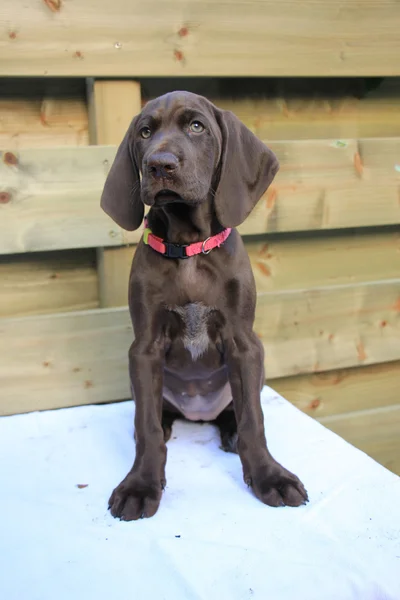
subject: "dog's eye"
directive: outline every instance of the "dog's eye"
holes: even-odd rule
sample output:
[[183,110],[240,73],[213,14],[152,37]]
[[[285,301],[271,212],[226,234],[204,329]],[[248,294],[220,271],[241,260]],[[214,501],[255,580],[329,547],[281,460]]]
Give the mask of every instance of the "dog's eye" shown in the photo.
[[201,133],[203,132],[205,128],[203,124],[199,121],[193,121],[190,125],[190,130],[195,133]]
[[149,127],[145,127],[140,130],[140,134],[143,139],[147,139],[150,138],[151,134],[151,131]]

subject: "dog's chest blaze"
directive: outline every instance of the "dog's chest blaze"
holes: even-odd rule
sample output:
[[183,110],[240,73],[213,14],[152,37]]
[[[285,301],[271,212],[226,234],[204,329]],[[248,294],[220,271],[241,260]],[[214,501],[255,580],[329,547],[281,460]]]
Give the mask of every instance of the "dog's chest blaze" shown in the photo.
[[184,346],[190,353],[193,360],[195,361],[205,353],[209,345],[208,324],[208,317],[212,309],[200,303],[191,303],[181,307],[171,309],[178,314],[184,323],[183,342]]

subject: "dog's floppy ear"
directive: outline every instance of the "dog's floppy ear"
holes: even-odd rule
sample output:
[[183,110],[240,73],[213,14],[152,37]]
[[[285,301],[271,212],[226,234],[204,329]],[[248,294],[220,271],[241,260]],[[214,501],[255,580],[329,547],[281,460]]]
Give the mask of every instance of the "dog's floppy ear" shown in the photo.
[[236,227],[244,221],[273,180],[279,168],[278,160],[274,153],[266,146],[231,112],[217,109],[217,118],[222,135],[222,151],[219,170],[219,177],[215,197],[215,208],[218,219],[224,227]]
[[134,119],[119,147],[113,163],[106,180],[101,198],[101,207],[119,226],[128,231],[136,230],[141,225],[144,214],[144,205],[141,200],[140,191],[140,184],[139,169],[133,153],[130,141],[135,121]]

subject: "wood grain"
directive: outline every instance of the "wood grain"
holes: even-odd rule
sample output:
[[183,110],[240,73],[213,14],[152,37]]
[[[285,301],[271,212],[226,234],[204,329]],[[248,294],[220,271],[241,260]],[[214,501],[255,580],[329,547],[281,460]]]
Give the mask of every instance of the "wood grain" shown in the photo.
[[321,423],[369,455],[394,473],[400,475],[400,404],[380,409],[363,411],[320,419]]
[[0,148],[7,148],[11,150],[18,150],[22,148],[28,148],[88,145],[88,125],[87,108],[84,98],[77,99],[73,98],[60,98],[49,96],[45,96],[39,99],[26,98],[0,99]]
[[400,138],[385,139],[347,140],[320,140],[277,142],[270,142],[269,146],[275,151],[280,161],[281,168],[271,187],[239,229],[242,234],[252,234],[262,232],[311,230],[383,225],[400,221],[399,187],[400,183],[400,172],[398,161],[400,146]]
[[[290,84],[292,80],[280,80],[276,85],[265,83],[262,97],[245,97],[248,95],[246,83],[241,80],[241,85],[236,95],[224,98],[212,96],[214,102],[221,108],[232,111],[259,137],[265,140],[316,139],[355,139],[375,137],[392,137],[400,135],[400,83],[397,78],[384,80],[377,90],[365,91],[348,90],[343,82],[335,80],[335,89],[330,79],[307,81],[301,85]],[[320,81],[329,84],[324,87]]]
[[18,150],[24,148],[51,147],[69,145],[69,146],[88,145],[88,115],[85,91],[85,87],[82,81],[68,78],[59,79],[21,79],[12,77],[0,80],[0,149]]
[[380,233],[369,229],[352,233],[345,230],[333,234],[315,235],[315,231],[303,237],[295,233],[281,236],[266,237],[262,242],[253,242],[251,237],[245,239],[245,243],[251,262],[258,292],[264,292],[290,290],[378,281],[397,278],[399,274],[400,234],[391,232]]
[[0,156],[0,197],[4,201],[0,205],[0,253],[14,253],[71,248],[92,247],[123,244],[129,240],[130,236],[113,223],[101,210],[99,205],[102,186],[115,154],[115,147],[65,147],[50,150],[45,148],[15,152],[3,152]]
[[400,52],[399,20],[400,10],[397,0],[352,0],[339,4],[334,0],[305,0],[300,3],[295,0],[252,2],[244,0],[234,0],[230,2],[195,0],[183,2],[176,0],[167,5],[159,0],[116,0],[111,3],[106,0],[82,0],[78,2],[61,2],[59,11],[51,11],[46,2],[27,3],[22,11],[17,3],[3,3],[0,9],[0,21],[4,23],[1,35],[0,58],[0,75],[22,76],[57,75],[120,77],[192,75],[229,76],[392,76],[400,74],[398,56]]
[[[328,229],[395,224],[400,222],[399,190],[400,186],[400,138],[357,140],[326,140],[275,142],[270,144],[280,159],[281,169],[274,183],[239,230],[243,234]],[[121,231],[99,208],[99,200],[106,176],[115,155],[115,147],[109,146],[24,150],[17,152],[4,151],[0,156],[0,254],[64,248],[111,246],[137,242],[142,234],[140,230],[130,233]]]
[[259,293],[257,297],[257,307],[254,327],[266,350],[266,377],[270,378],[385,362],[400,359],[400,279],[387,281],[271,293]]
[[110,309],[16,319],[0,319],[0,390],[0,414],[9,414],[117,400],[129,397],[127,362],[128,348],[132,341],[132,335],[128,313],[125,309]]
[[400,361],[394,361],[370,366],[346,369],[268,380],[268,384],[305,413],[318,419],[330,416],[336,416],[361,410],[376,409],[399,404],[400,374]]
[[18,255],[0,258],[0,317],[33,315],[81,310],[95,308],[99,305],[97,276],[92,251],[84,250],[79,252],[58,252],[45,254],[27,255]]

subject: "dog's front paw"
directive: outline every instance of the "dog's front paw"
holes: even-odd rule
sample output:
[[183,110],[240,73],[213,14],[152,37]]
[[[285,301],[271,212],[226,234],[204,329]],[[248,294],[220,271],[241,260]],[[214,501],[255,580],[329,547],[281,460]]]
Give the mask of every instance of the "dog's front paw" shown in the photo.
[[253,476],[245,476],[245,481],[253,490],[255,494],[263,503],[273,507],[282,506],[289,506],[296,507],[308,503],[308,495],[304,486],[297,476],[288,471],[278,463],[274,461],[255,470]]
[[109,508],[112,515],[117,518],[127,521],[136,520],[140,518],[152,517],[157,511],[160,503],[162,492],[164,486],[163,482],[147,481],[138,474],[133,472],[128,474],[126,478],[115,488],[109,500]]

